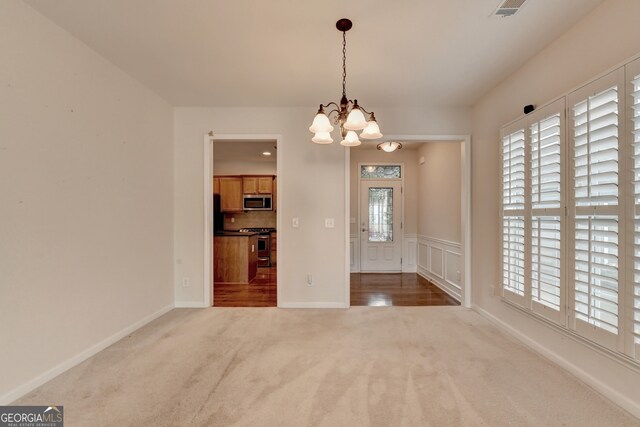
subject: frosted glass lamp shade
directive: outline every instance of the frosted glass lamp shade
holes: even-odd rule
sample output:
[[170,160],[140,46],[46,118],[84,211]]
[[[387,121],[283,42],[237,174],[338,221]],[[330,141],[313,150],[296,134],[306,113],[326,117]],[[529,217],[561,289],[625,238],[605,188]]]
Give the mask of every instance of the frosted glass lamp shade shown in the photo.
[[367,122],[367,126],[366,127],[360,135],[363,139],[377,139],[382,137],[383,136],[380,131],[379,127],[376,121],[375,120],[371,120]]
[[363,113],[359,108],[353,108],[347,117],[347,119],[343,126],[346,129],[351,131],[360,130],[364,129],[367,125],[367,123]]
[[334,128],[331,124],[327,115],[320,111],[315,117],[311,126],[309,129],[311,133],[327,133],[333,131]]
[[378,144],[377,147],[378,149],[389,153],[401,148],[402,148],[402,144],[398,142],[392,141],[388,141]]
[[331,144],[333,141],[329,132],[317,132],[312,139],[313,142],[319,144]]
[[344,139],[339,143],[344,146],[351,147],[357,146],[361,144],[361,142],[358,138],[358,135],[354,132],[356,131],[349,130],[351,131],[348,131]]

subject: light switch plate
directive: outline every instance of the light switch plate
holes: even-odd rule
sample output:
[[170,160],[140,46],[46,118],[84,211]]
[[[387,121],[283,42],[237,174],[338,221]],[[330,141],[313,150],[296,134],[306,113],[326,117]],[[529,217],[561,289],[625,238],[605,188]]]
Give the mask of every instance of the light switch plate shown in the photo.
[[335,226],[335,219],[333,218],[325,218],[325,228],[334,228]]
[[297,217],[292,219],[292,227],[295,228],[299,228],[299,217],[298,219]]

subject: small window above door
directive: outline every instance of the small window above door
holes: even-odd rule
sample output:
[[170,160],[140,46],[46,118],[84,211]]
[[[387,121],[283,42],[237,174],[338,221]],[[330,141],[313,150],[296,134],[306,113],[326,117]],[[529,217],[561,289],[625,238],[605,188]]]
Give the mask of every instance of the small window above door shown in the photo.
[[396,179],[401,178],[401,165],[361,165],[361,178],[368,179]]

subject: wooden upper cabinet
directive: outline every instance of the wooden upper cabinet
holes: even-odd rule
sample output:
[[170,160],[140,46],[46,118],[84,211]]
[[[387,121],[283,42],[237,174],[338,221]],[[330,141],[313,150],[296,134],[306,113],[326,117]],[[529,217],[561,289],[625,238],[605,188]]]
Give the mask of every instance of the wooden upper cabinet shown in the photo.
[[213,194],[220,194],[220,178],[216,177],[214,177],[213,180]]
[[258,193],[259,194],[272,194],[273,183],[273,179],[272,175],[267,177],[258,177],[257,181]]
[[222,212],[243,212],[243,179],[240,177],[220,177],[219,180],[220,199],[221,209]]
[[277,212],[277,177],[274,177],[273,179],[272,186],[273,184],[272,199],[272,205],[274,213],[276,210]]
[[271,176],[260,177],[244,176],[243,179],[243,194],[272,194],[273,182],[273,177]]
[[258,190],[257,179],[256,177],[244,177],[242,178],[243,184],[243,193],[246,194],[257,194]]

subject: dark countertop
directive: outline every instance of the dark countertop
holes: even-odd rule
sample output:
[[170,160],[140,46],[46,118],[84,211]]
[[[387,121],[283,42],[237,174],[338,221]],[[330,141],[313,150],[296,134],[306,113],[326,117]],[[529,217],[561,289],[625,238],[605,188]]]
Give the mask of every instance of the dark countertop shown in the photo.
[[216,237],[247,237],[257,235],[260,233],[254,232],[249,232],[227,231],[218,231],[214,233],[215,238]]

